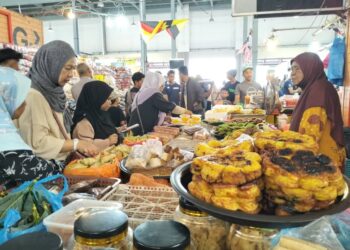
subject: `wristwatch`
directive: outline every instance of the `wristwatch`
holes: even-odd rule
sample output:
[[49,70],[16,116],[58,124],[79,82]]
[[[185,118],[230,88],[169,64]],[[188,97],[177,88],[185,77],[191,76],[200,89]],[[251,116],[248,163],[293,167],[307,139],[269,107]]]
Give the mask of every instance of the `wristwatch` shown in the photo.
[[73,139],[73,151],[77,151],[78,143],[79,143],[79,139]]

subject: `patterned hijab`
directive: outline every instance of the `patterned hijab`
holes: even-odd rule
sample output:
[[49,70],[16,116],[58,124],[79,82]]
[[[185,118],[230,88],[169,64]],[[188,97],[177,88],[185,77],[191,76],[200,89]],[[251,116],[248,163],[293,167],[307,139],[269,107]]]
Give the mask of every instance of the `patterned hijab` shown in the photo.
[[327,117],[331,124],[331,136],[336,141],[339,146],[344,146],[343,119],[342,121],[341,107],[338,94],[333,85],[328,81],[324,71],[323,63],[317,54],[307,52],[299,55],[291,61],[291,63],[295,62],[299,64],[304,76],[304,78],[298,86],[302,88],[303,91],[301,96],[293,113],[291,125],[290,129],[293,131],[299,131],[299,126],[303,115],[306,110],[313,107],[320,107],[326,110]]
[[58,83],[60,74],[64,66],[70,58],[76,57],[75,53],[71,46],[67,43],[62,41],[57,40],[48,43],[42,46],[37,52],[34,57],[33,61],[32,66],[28,75],[32,82],[32,87],[40,92],[46,99],[50,106],[54,111],[62,113],[64,111],[66,103],[66,97],[63,88]]
[[18,133],[16,128],[12,121],[12,117],[17,108],[24,102],[30,88],[30,80],[26,77],[18,72],[10,68],[0,67],[0,143],[0,152],[14,150],[30,150],[29,146],[24,143],[24,142]]

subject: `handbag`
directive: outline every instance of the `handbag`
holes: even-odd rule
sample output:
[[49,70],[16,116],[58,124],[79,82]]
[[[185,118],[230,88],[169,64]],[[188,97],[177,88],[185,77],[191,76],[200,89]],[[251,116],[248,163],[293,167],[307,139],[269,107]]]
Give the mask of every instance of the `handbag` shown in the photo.
[[[82,159],[82,158],[86,158],[86,156],[82,154],[77,151],[73,151],[75,152],[71,152],[67,157],[65,161],[65,165],[66,165],[71,162],[75,160]],[[53,116],[59,128],[59,129],[65,140],[70,140],[70,139],[65,130],[57,115],[53,110],[52,112]]]

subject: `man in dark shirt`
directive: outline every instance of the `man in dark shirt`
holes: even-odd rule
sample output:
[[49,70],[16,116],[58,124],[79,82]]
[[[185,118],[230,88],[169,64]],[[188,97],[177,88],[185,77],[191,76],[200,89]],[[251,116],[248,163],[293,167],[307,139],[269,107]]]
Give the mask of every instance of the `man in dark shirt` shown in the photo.
[[179,84],[175,82],[175,72],[172,70],[170,70],[167,75],[168,79],[164,87],[163,94],[167,95],[167,97],[169,101],[178,105],[180,104],[180,86]]
[[235,99],[235,92],[236,88],[239,83],[236,79],[237,71],[237,70],[232,69],[227,72],[227,76],[228,82],[225,83],[224,87],[227,91],[229,94],[228,98],[227,99],[232,103],[234,103]]
[[193,78],[189,77],[188,73],[188,69],[185,65],[179,68],[180,79],[181,81],[181,106],[191,111],[195,114],[203,114],[204,112],[203,102],[205,99],[205,95],[204,90],[198,82]]
[[296,93],[300,94],[302,91],[301,89],[297,87],[295,88],[291,80],[292,79],[288,79],[283,85],[283,95],[294,95]]
[[131,112],[131,109],[132,103],[137,92],[139,91],[142,86],[143,81],[145,77],[145,75],[144,74],[140,72],[137,72],[133,74],[132,79],[134,86],[126,93],[125,100],[125,111],[127,120],[129,120]]

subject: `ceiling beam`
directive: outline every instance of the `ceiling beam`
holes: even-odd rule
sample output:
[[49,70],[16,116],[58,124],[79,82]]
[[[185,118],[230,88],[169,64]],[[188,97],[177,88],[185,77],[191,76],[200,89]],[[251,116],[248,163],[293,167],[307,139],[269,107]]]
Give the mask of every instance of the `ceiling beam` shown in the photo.
[[71,2],[68,0],[29,0],[31,1],[25,0],[0,0],[0,6],[6,7],[9,6],[26,5],[34,5],[39,4],[52,3],[67,2]]

